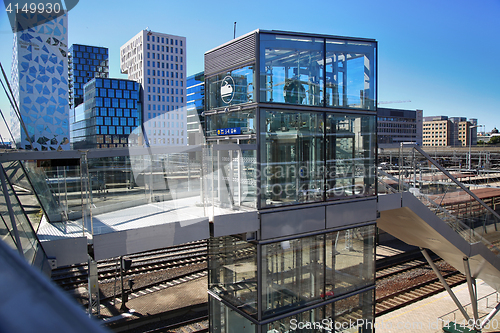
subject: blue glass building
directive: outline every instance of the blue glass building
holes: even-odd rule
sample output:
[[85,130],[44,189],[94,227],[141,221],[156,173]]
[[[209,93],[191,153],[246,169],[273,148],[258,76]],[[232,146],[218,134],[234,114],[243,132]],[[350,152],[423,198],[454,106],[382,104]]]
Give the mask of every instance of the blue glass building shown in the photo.
[[103,78],[109,77],[108,49],[103,47],[90,46],[86,45],[74,44],[69,49],[68,59],[69,71],[69,101],[70,107],[75,107],[83,103],[83,88],[86,83],[94,77]]
[[191,76],[187,77],[186,87],[187,117],[187,126],[188,140],[189,144],[200,144],[200,138],[204,133],[204,118],[202,114],[204,110],[205,93],[204,72],[200,72]]
[[131,144],[135,144],[140,132],[141,120],[140,85],[136,82],[124,79],[116,79],[94,78],[84,86],[84,103],[76,108],[71,118],[71,141],[73,149],[90,148],[102,148],[125,147]]

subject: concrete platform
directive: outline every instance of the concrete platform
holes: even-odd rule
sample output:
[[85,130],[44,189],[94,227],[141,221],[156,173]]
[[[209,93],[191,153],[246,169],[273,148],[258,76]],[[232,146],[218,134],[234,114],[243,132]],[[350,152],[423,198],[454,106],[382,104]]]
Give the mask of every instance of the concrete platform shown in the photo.
[[258,217],[256,209],[235,209],[210,206],[204,207],[199,195],[169,200],[149,203],[136,201],[128,203],[124,201],[104,207],[93,208],[92,227],[89,222],[84,230],[81,219],[64,223],[49,223],[43,220],[37,234],[48,256],[56,259],[56,265],[60,266],[83,263],[87,261],[87,243],[93,244],[94,248],[95,259],[99,260],[183,244],[188,242],[201,240],[209,238],[209,219],[213,219],[218,229],[228,230],[234,233],[252,232],[258,229]]
[[[440,293],[395,311],[376,318],[376,331],[387,333],[433,333],[442,332],[442,326],[449,321],[454,321],[459,324],[464,323],[464,318],[458,310],[455,304],[447,292]],[[496,305],[499,297],[495,290],[482,281],[477,279],[477,287],[478,299],[488,295],[488,297],[478,302],[478,310],[480,318],[486,316]],[[462,305],[470,304],[470,298],[466,283],[453,288],[452,289]],[[482,332],[500,332],[500,314],[497,314],[492,320],[489,327],[485,328]],[[470,305],[465,308],[472,319],[472,309]],[[445,322],[438,320],[442,315]]]

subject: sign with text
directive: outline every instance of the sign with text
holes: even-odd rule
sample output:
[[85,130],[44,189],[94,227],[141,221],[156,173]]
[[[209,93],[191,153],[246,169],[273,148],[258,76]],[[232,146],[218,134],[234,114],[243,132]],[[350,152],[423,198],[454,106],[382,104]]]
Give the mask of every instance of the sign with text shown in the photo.
[[241,127],[237,127],[233,128],[227,128],[219,129],[217,130],[217,134],[218,136],[225,135],[236,135],[241,134]]

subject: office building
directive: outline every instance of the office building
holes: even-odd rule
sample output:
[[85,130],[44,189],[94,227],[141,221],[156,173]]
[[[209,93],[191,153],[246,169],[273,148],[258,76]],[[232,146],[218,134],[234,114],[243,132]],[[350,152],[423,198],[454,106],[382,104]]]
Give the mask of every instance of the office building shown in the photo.
[[[66,13],[48,22],[34,26],[27,30],[18,30],[14,35],[12,70],[12,77],[11,82],[15,100],[19,108],[22,120],[21,122],[15,111],[11,109],[11,128],[17,147],[23,149],[46,150],[54,150],[69,149],[69,114],[68,91],[68,61],[67,57],[68,47],[68,19]],[[26,16],[32,15],[34,19],[43,19],[42,15],[26,13]]]
[[469,146],[469,144],[476,145],[477,143],[477,119],[472,119],[468,120],[464,117],[431,116],[427,117],[424,117],[423,126],[423,146]]
[[203,115],[205,100],[204,72],[200,72],[187,78],[186,96],[187,102],[187,128],[188,142],[190,145],[203,143],[204,138],[204,128],[205,124]]
[[69,100],[70,108],[75,107],[83,103],[83,86],[90,80],[95,77],[101,78],[105,78],[109,77],[109,70],[108,49],[104,47],[99,47],[86,45],[74,44],[70,47],[68,55],[69,73]]
[[142,116],[144,129],[144,136],[150,146],[183,146],[187,145],[186,83],[186,38],[178,36],[143,30],[122,46],[120,50],[120,56],[121,72],[128,74],[128,79],[141,83],[142,89],[143,112]]
[[207,143],[215,148],[212,165],[218,168],[204,188],[211,201],[218,209],[231,208],[237,213],[213,217],[214,225],[209,245],[209,307],[211,332],[287,332],[296,329],[293,323],[327,320],[341,325],[360,318],[351,331],[370,332],[374,317],[375,289],[374,246],[377,209],[375,185],[376,119],[376,40],[286,32],[256,30],[205,53],[206,119]]
[[72,149],[77,149],[125,147],[132,145],[137,146],[141,142],[139,137],[141,125],[141,117],[140,90],[139,83],[130,80],[122,79],[94,78],[84,85],[84,103],[74,108],[74,114],[71,118],[71,143]]
[[383,148],[397,147],[402,142],[413,142],[419,145],[422,145],[422,134],[423,114],[423,110],[404,110],[378,107],[377,112],[378,123],[377,125],[378,147]]

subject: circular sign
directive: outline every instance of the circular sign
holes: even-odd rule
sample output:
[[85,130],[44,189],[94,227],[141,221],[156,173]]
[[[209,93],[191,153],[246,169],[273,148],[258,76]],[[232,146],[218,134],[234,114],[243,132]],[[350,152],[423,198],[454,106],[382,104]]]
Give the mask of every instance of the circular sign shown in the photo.
[[221,85],[220,91],[221,95],[221,98],[224,103],[229,104],[232,100],[234,98],[235,86],[233,78],[231,76],[227,76],[222,80]]

